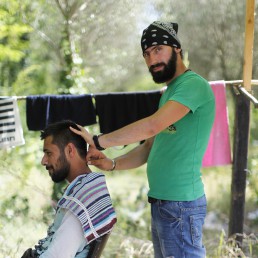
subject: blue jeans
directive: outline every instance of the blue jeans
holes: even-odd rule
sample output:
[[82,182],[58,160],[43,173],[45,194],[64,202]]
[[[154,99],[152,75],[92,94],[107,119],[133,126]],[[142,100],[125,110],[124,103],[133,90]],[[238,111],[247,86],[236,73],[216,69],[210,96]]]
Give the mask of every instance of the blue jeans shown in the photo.
[[155,258],[204,258],[206,253],[205,248],[202,244],[202,229],[206,213],[207,204],[205,195],[194,201],[163,201],[159,200],[156,202],[151,204],[152,224],[152,236]]

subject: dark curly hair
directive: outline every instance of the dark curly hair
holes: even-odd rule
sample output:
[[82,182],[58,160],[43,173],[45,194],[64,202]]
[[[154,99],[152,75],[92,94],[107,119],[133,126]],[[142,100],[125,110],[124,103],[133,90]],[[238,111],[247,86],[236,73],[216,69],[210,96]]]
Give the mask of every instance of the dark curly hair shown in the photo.
[[53,137],[52,143],[56,145],[57,145],[61,152],[62,151],[63,151],[65,147],[68,143],[73,143],[75,146],[81,158],[85,158],[87,154],[87,144],[84,139],[80,136],[72,132],[68,127],[72,127],[78,130],[80,130],[78,126],[73,122],[69,120],[64,120],[62,121],[50,124],[42,131],[40,136],[42,140],[49,136]]

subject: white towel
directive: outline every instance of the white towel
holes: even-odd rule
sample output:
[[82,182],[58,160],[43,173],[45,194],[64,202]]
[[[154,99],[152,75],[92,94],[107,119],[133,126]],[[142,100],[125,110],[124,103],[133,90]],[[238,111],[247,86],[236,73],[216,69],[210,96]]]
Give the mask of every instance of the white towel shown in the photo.
[[17,98],[15,97],[8,97],[4,98],[0,98],[0,148],[14,147],[15,146],[21,145],[25,143],[23,136],[23,132],[17,102]]

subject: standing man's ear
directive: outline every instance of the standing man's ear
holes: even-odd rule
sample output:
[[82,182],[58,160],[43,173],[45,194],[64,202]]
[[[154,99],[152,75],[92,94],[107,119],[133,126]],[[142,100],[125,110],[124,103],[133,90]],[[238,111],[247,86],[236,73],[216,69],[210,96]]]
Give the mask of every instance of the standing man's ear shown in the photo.
[[183,49],[179,48],[174,47],[174,49],[176,53],[180,53],[182,50]]

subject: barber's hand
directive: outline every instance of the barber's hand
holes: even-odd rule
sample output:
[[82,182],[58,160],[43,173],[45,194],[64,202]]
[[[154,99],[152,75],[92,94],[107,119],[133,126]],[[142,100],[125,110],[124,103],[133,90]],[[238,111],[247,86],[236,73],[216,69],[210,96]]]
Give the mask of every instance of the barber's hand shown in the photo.
[[105,154],[103,152],[96,149],[95,146],[91,146],[91,144],[88,149],[87,156],[86,155],[86,160],[88,161],[92,160],[105,159],[107,158]]
[[79,135],[91,146],[95,146],[93,141],[92,136],[85,128],[77,124],[77,126],[81,129],[79,130],[75,129],[72,127],[70,127],[70,130],[75,133]]
[[86,157],[87,163],[89,165],[93,165],[102,170],[108,171],[109,170],[112,168],[113,164],[112,160],[110,159],[102,152],[98,150],[94,147],[90,146]]

